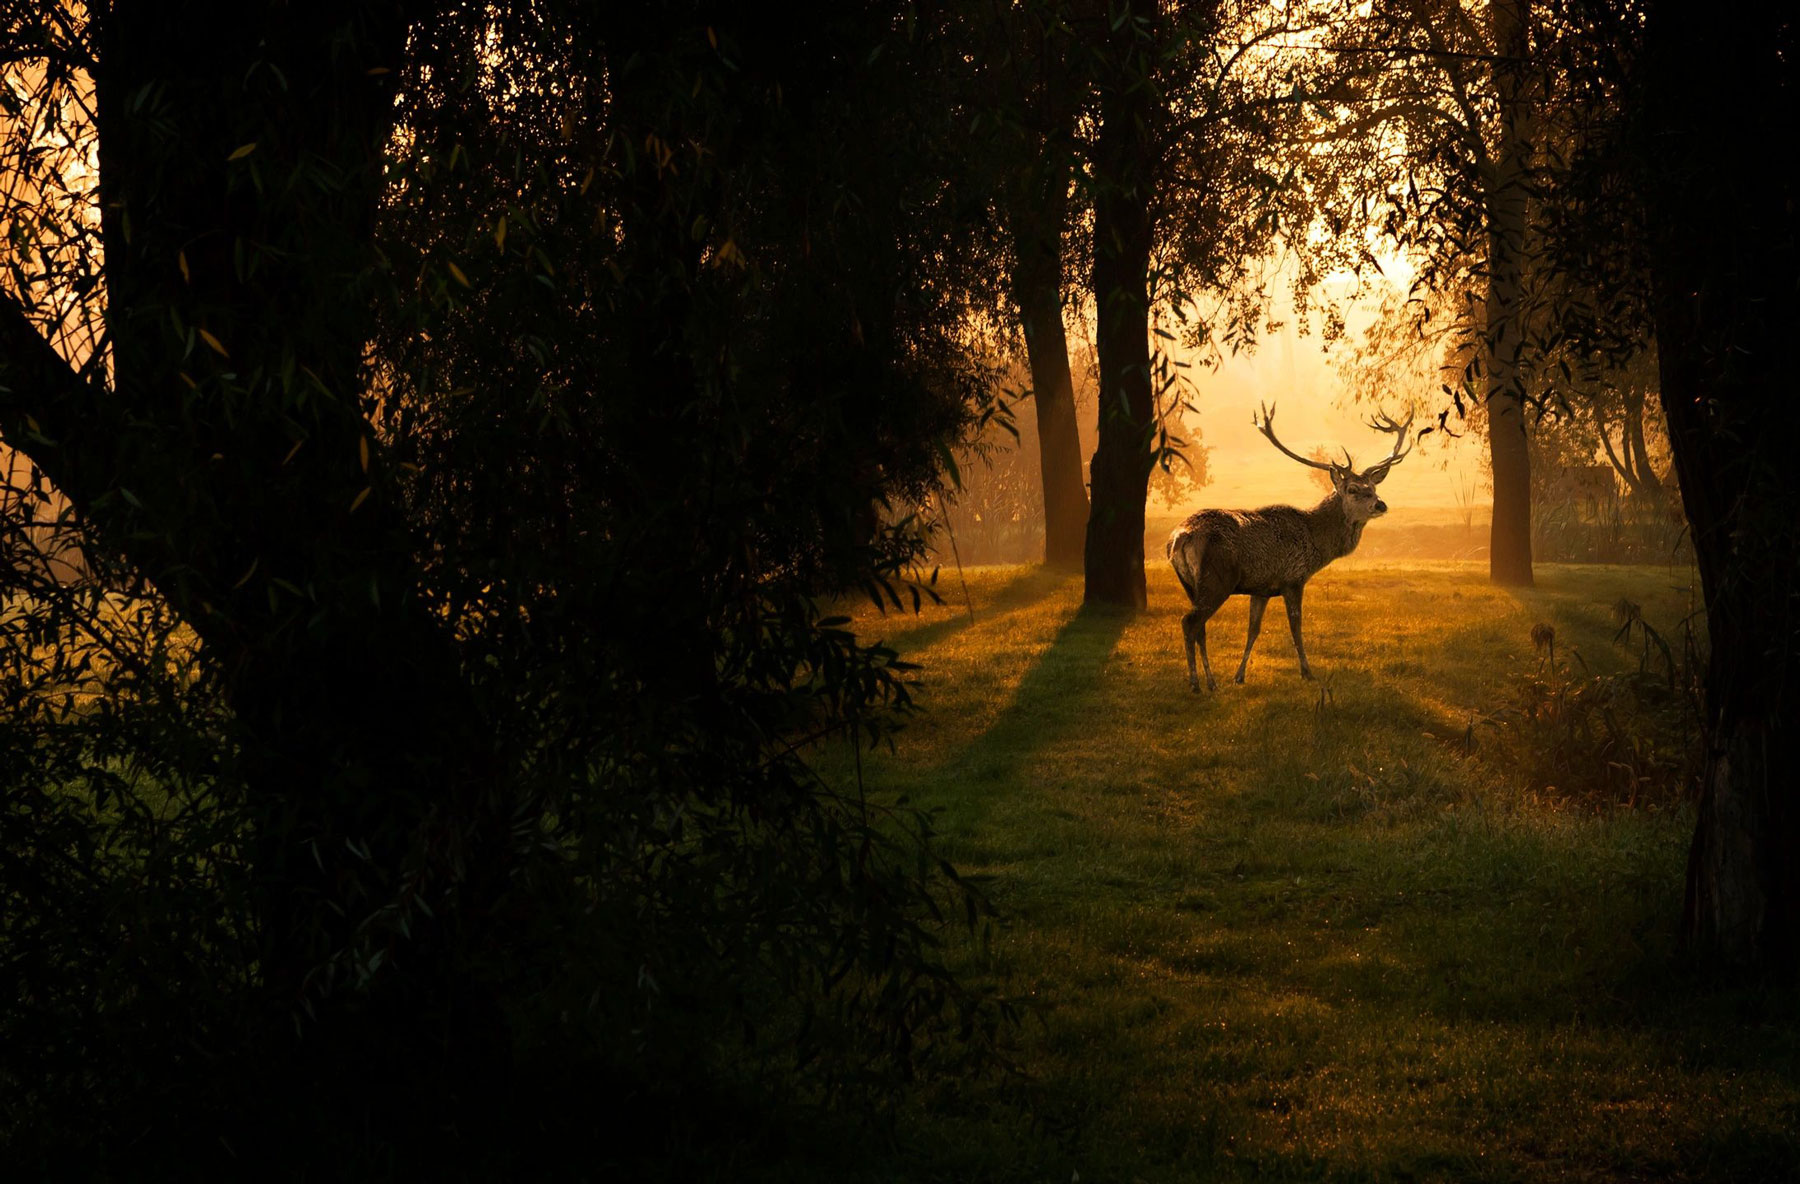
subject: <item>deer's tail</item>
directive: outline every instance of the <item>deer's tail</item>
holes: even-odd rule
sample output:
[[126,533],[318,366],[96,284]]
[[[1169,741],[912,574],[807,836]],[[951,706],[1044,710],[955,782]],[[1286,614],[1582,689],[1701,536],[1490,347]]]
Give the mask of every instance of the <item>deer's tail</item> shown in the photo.
[[1171,536],[1166,548],[1166,555],[1191,603],[1196,601],[1200,572],[1206,544],[1206,533],[1195,531],[1179,530]]

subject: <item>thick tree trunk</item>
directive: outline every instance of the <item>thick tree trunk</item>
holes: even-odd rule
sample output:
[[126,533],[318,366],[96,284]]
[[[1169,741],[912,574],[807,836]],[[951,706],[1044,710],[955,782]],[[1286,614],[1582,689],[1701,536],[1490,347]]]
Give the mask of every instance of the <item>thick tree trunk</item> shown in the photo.
[[1691,949],[1716,961],[1792,972],[1800,960],[1800,692],[1800,476],[1790,455],[1800,432],[1800,407],[1790,365],[1792,327],[1800,321],[1800,255],[1792,189],[1770,147],[1794,133],[1793,66],[1782,54],[1781,17],[1767,6],[1748,3],[1698,9],[1671,2],[1655,9],[1648,25],[1643,85],[1643,190],[1651,218],[1651,260],[1663,406],[1705,593],[1710,652],[1706,691],[1706,764],[1688,874],[1684,932]]
[[1025,336],[1037,421],[1045,520],[1045,562],[1052,567],[1077,568],[1082,561],[1089,508],[1083,473],[1062,303],[1062,240],[1067,216],[1069,171],[1067,163],[1046,162],[1044,183],[1030,186],[1015,205],[1011,222],[1015,254],[1014,288]]
[[[441,890],[462,875],[480,878],[496,854],[479,799],[493,788],[483,728],[447,635],[420,607],[411,539],[361,411],[368,309],[356,295],[357,273],[374,265],[369,253],[392,109],[390,74],[405,49],[406,25],[398,3],[247,7],[201,1],[177,15],[165,3],[117,5],[107,29],[100,88],[102,173],[117,394],[143,408],[160,408],[157,454],[136,457],[143,487],[196,497],[188,506],[150,506],[150,512],[187,517],[167,528],[176,563],[150,573],[228,665],[227,691],[244,737],[245,775],[262,820],[257,877],[266,886],[264,978],[275,995],[294,999],[326,954],[346,948],[355,926],[395,901],[403,875]],[[168,329],[172,316],[209,330],[231,357],[179,356],[192,347]],[[269,197],[244,176],[244,165],[299,178],[292,196]],[[143,85],[160,84],[170,106],[159,114],[132,106]],[[185,40],[196,27],[211,31],[214,53],[197,57]],[[412,954],[415,967],[435,956],[428,936]],[[279,72],[277,85],[259,86],[261,62]],[[298,242],[284,222],[304,223]],[[184,366],[200,384],[185,391]],[[168,262],[180,250],[186,272]]]
[[1494,41],[1500,59],[1494,70],[1499,107],[1499,145],[1485,181],[1488,234],[1488,282],[1486,313],[1488,435],[1494,495],[1490,539],[1490,577],[1502,585],[1530,585],[1533,581],[1532,563],[1530,458],[1526,434],[1520,362],[1524,343],[1524,292],[1523,275],[1527,213],[1525,183],[1527,119],[1522,92],[1522,64],[1526,48],[1526,0],[1493,0],[1490,11]]
[[1097,345],[1100,375],[1098,441],[1090,466],[1092,499],[1085,549],[1085,602],[1141,609],[1147,605],[1144,553],[1145,508],[1156,426],[1149,340],[1149,270],[1154,230],[1153,98],[1143,54],[1132,41],[1132,22],[1126,21],[1120,39],[1128,43],[1113,63],[1113,77],[1103,89],[1096,166],[1094,214],[1094,289],[1097,307]]
[[[401,1072],[413,1051],[482,1048],[500,1056],[497,1017],[477,998],[471,1023],[452,947],[471,938],[467,924],[502,885],[509,832],[495,794],[490,740],[447,633],[419,602],[412,541],[361,407],[372,232],[406,26],[400,5],[337,2],[309,5],[118,2],[102,17],[96,87],[112,389],[62,366],[15,305],[0,300],[0,428],[47,473],[106,546],[148,577],[203,640],[229,700],[252,831],[248,840],[268,1023],[289,1033],[301,1003],[321,1022],[308,1030],[318,1073],[345,1075],[344,1055]],[[381,950],[387,964],[364,999],[331,988],[360,975],[358,951]],[[362,1098],[377,1098],[388,1086],[369,1077]]]
[[[1710,654],[1706,682],[1706,757],[1695,836],[1690,853],[1683,931],[1691,948],[1725,963],[1791,970],[1800,956],[1800,801],[1795,792],[1800,780],[1800,705],[1789,685],[1797,674],[1796,588],[1800,586],[1800,546],[1794,536],[1800,495],[1777,450],[1759,432],[1790,442],[1796,431],[1792,394],[1782,393],[1775,330],[1729,297],[1716,306],[1696,293],[1751,278],[1708,260],[1669,258],[1690,248],[1669,245],[1659,259],[1657,329],[1663,352],[1663,397],[1705,595]],[[1739,345],[1759,337],[1764,359],[1723,359],[1718,344]]]

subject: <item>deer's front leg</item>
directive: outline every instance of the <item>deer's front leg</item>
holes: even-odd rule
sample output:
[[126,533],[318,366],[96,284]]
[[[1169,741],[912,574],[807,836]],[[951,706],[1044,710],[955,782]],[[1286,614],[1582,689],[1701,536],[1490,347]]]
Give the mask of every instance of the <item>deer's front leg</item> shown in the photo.
[[1284,590],[1283,595],[1293,639],[1299,659],[1301,677],[1309,680],[1314,677],[1306,658],[1302,634],[1302,605],[1303,585],[1296,585]]
[[1234,680],[1239,684],[1244,683],[1250,654],[1259,634],[1265,609],[1269,598],[1265,596],[1252,595],[1249,608],[1247,641],[1243,656]]

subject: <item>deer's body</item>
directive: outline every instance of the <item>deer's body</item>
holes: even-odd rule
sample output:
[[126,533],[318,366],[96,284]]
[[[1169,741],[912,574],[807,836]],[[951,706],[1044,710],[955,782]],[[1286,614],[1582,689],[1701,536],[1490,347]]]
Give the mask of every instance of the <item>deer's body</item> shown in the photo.
[[[1303,584],[1327,564],[1354,551],[1367,522],[1352,522],[1345,512],[1342,496],[1334,492],[1312,509],[1275,505],[1254,510],[1203,510],[1186,519],[1172,534],[1166,551],[1191,599],[1201,583],[1227,585],[1226,595],[1242,594],[1272,597],[1290,587]],[[1212,561],[1203,568],[1199,561],[1202,550],[1210,554]]]
[[[1247,643],[1235,679],[1242,684],[1268,599],[1283,597],[1303,678],[1312,678],[1302,639],[1302,600],[1305,583],[1329,562],[1355,551],[1368,521],[1388,510],[1373,488],[1405,453],[1398,447],[1389,459],[1359,474],[1348,465],[1321,465],[1289,452],[1272,434],[1272,409],[1265,409],[1264,433],[1284,454],[1332,473],[1333,492],[1314,507],[1270,506],[1254,510],[1204,510],[1191,516],[1172,533],[1165,551],[1193,607],[1182,620],[1191,687],[1199,689],[1196,648],[1206,675],[1207,689],[1216,689],[1206,646],[1206,622],[1231,595],[1251,596]],[[1403,442],[1405,428],[1388,421],[1376,427],[1397,432]]]

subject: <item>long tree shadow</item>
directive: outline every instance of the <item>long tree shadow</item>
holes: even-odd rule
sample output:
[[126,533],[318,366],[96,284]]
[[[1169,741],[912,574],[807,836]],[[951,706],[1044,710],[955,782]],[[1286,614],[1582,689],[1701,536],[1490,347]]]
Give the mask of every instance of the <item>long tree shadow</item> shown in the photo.
[[947,819],[952,829],[967,834],[975,831],[1010,787],[1023,783],[1021,771],[1050,744],[1080,728],[1100,699],[1107,664],[1133,616],[1127,611],[1084,605],[1065,622],[1043,654],[1019,681],[1008,704],[982,733],[931,769],[927,779],[946,787]]
[[[927,624],[903,626],[885,634],[885,640],[910,653],[918,653],[962,630],[981,624],[1042,599],[1071,578],[1071,573],[1039,565],[1025,568],[971,608],[966,606],[963,587],[955,581],[946,584],[941,578],[937,590],[950,614]],[[883,620],[917,620],[908,613],[903,619],[896,614]]]

